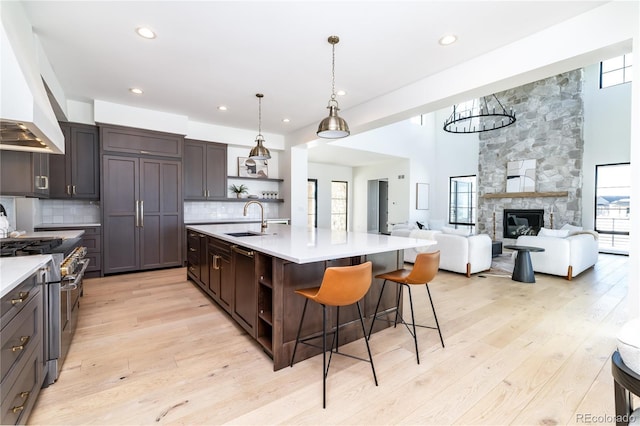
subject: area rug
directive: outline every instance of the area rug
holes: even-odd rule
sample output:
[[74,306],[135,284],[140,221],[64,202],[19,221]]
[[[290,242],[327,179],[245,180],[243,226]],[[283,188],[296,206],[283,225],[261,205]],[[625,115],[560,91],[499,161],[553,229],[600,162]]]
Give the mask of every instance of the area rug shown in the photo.
[[505,277],[510,278],[513,272],[514,264],[514,259],[511,253],[504,253],[492,258],[492,263],[491,267],[489,271],[483,272],[478,275]]

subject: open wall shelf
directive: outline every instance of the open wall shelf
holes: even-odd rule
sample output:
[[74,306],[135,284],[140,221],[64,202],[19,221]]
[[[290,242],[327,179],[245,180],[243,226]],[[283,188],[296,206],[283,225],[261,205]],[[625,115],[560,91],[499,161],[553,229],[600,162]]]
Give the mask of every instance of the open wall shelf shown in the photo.
[[260,181],[283,182],[284,181],[284,179],[272,178],[257,178],[253,177],[235,176],[229,176],[226,178],[231,179],[245,180]]

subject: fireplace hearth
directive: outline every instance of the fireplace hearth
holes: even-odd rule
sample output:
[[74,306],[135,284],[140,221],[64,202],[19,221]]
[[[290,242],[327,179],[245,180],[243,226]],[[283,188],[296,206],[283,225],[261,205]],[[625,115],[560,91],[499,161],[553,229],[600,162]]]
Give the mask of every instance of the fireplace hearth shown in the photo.
[[503,234],[504,238],[516,238],[521,235],[537,235],[539,231],[544,225],[544,209],[505,209],[503,216]]

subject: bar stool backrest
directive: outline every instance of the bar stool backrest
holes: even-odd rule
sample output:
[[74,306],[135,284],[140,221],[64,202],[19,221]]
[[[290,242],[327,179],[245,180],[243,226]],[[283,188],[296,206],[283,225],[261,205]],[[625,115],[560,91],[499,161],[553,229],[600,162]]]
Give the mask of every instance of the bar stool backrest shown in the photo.
[[371,285],[372,277],[372,262],[369,261],[362,264],[352,266],[334,267],[326,268],[321,285],[313,300],[324,305],[335,306],[344,306],[353,304],[362,299],[369,289]]
[[436,252],[423,253],[419,253],[416,258],[413,268],[406,278],[406,282],[409,284],[425,284],[431,282],[436,275],[439,269],[440,251],[434,251]]

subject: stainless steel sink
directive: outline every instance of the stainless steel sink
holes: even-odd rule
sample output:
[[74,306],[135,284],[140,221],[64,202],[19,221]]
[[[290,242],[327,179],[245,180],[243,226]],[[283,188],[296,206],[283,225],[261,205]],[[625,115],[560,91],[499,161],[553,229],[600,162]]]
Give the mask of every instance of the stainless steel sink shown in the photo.
[[251,231],[243,231],[241,232],[236,232],[224,233],[227,235],[235,237],[260,236],[274,235],[276,234],[264,233],[257,232]]

